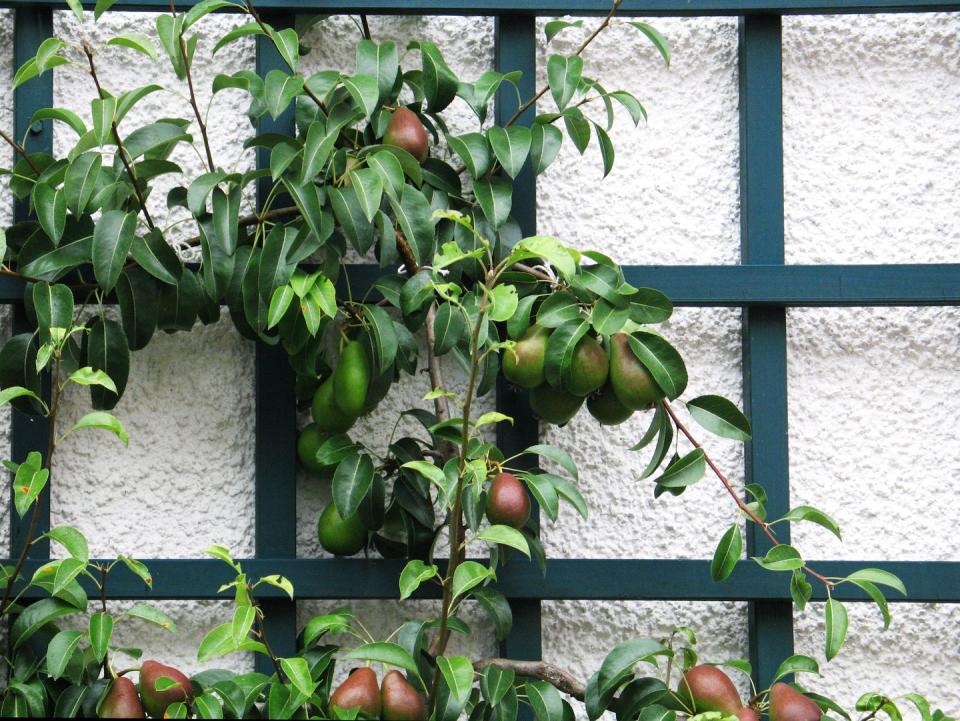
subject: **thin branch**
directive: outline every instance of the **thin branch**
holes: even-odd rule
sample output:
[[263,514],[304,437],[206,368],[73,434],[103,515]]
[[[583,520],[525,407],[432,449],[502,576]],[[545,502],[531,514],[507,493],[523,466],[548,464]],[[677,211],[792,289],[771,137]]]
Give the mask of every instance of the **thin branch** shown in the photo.
[[[774,546],[783,545],[771,530],[769,525],[754,512],[749,507],[740,496],[736,490],[684,424],[680,420],[669,402],[664,398],[662,405],[678,429],[694,447],[704,450],[704,459],[716,476],[722,482],[728,493],[734,500],[740,510],[764,532]],[[805,565],[802,570],[823,583],[827,588],[831,588],[835,585],[832,581]]]
[[[203,120],[202,115],[197,103],[195,91],[192,78],[190,59],[187,50],[186,43],[181,32],[178,37],[178,43],[184,65],[185,74],[188,85],[190,103],[196,118],[206,153],[207,161],[210,172],[214,172],[216,170],[206,125]],[[177,15],[174,0],[170,0],[170,10],[175,19]]]
[[487,658],[473,662],[474,669],[479,672],[489,666],[494,666],[507,670],[513,670],[517,675],[545,681],[553,686],[558,690],[582,702],[585,698],[585,685],[570,673],[552,664],[542,661],[521,661],[503,658]]
[[12,147],[15,151],[17,153],[22,156],[34,173],[39,176],[40,170],[29,156],[24,147],[5,132],[4,130],[0,129],[0,137]]
[[364,38],[368,40],[372,40],[370,29],[368,22],[367,15],[362,13],[360,16],[362,26],[362,30]]
[[[437,311],[437,305],[434,301],[428,311],[425,323],[429,373],[432,389],[445,388],[440,361],[433,351],[435,340],[434,324]],[[434,406],[438,421],[443,423],[451,418],[448,399],[444,394],[434,399]],[[442,455],[444,461],[451,457],[444,453]]]

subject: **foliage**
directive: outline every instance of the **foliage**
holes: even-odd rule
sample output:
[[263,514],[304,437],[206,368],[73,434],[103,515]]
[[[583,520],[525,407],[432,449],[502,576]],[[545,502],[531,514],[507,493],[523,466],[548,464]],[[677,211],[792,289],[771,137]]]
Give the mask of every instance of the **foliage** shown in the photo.
[[[591,719],[610,708],[619,718],[668,721],[697,711],[684,706],[670,676],[697,665],[693,630],[680,628],[668,639],[632,639],[615,647],[581,692],[547,671],[445,654],[451,632],[471,633],[457,614],[472,599],[491,616],[499,639],[512,627],[511,608],[497,586],[497,572],[518,552],[547,566],[536,514],[514,524],[485,522],[493,478],[512,474],[552,523],[565,505],[587,518],[575,462],[563,448],[538,443],[509,458],[490,440],[493,427],[514,421],[500,412],[475,413],[476,400],[492,391],[508,354],[518,359],[529,328],[545,328],[539,414],[562,399],[564,423],[585,401],[577,389],[598,373],[605,379],[588,387],[590,413],[609,374],[613,405],[630,403],[618,388],[641,378],[649,398],[621,410],[651,411],[649,428],[632,449],[651,454],[645,472],[654,495],[679,495],[712,470],[736,504],[710,567],[714,581],[724,581],[741,561],[744,521],[755,524],[771,539],[770,551],[753,561],[771,572],[789,574],[792,596],[801,610],[813,595],[811,579],[826,589],[827,658],[837,655],[847,634],[847,614],[832,591],[843,583],[858,586],[890,617],[881,586],[907,593],[897,578],[881,569],[862,569],[845,578],[827,578],[808,566],[798,548],[777,542],[776,524],[809,521],[841,535],[831,516],[808,505],[768,520],[763,487],[733,488],[674,409],[689,380],[682,356],[656,327],[672,315],[672,302],[654,289],[633,287],[613,260],[545,236],[525,236],[511,213],[515,178],[526,167],[540,174],[554,162],[565,139],[582,154],[595,138],[606,176],[616,160],[610,133],[619,106],[636,126],[646,111],[629,90],[609,90],[587,74],[582,52],[612,21],[613,11],[574,53],[549,55],[546,87],[503,122],[489,123],[492,100],[518,94],[519,73],[488,72],[470,82],[456,77],[435,44],[413,41],[403,58],[420,57],[420,67],[401,67],[401,48],[366,36],[356,44],[356,73],[301,72],[303,26],[273,28],[250,6],[227,0],[204,0],[186,11],[156,17],[158,44],[135,32],[111,38],[104,44],[170,63],[184,88],[150,84],[120,92],[100,85],[97,47],[50,38],[16,74],[16,85],[67,63],[80,63],[91,75],[91,124],[60,107],[36,115],[65,125],[77,135],[64,158],[32,151],[3,134],[19,156],[9,173],[11,193],[31,206],[32,215],[3,233],[3,272],[24,280],[24,304],[35,330],[12,337],[0,351],[0,401],[48,419],[52,430],[49,448],[9,462],[18,514],[35,517],[57,445],[75,430],[100,429],[129,440],[113,409],[124,394],[132,351],[144,349],[158,329],[171,334],[218,321],[223,306],[246,339],[283,348],[298,376],[301,402],[313,399],[314,422],[297,444],[303,466],[331,484],[334,508],[319,529],[343,554],[362,549],[408,561],[399,578],[399,596],[407,599],[427,583],[439,585],[443,607],[438,618],[408,621],[387,639],[375,639],[348,609],[312,618],[303,629],[297,655],[280,658],[272,652],[258,598],[268,586],[294,597],[293,581],[278,575],[251,581],[223,546],[207,550],[232,568],[233,615],[201,640],[197,656],[203,664],[239,650],[262,654],[273,663],[272,675],[204,671],[186,684],[161,676],[154,691],[185,694],[166,708],[166,717],[243,718],[258,709],[269,718],[356,716],[330,703],[336,660],[396,667],[429,702],[435,719],[512,719],[522,703],[541,721],[572,718],[572,706],[558,689],[584,702]],[[175,631],[173,621],[145,603],[118,614],[108,610],[107,579],[121,567],[152,583],[146,566],[126,556],[109,563],[90,562],[86,538],[63,526],[45,533],[69,554],[23,577],[25,554],[4,569],[2,613],[13,617],[9,679],[0,710],[5,715],[93,715],[124,670],[113,667],[114,654],[140,655],[111,644],[115,624],[138,619]],[[249,35],[273,46],[287,68],[216,76],[212,90],[239,89],[249,94],[252,132],[245,144],[267,158],[264,167],[246,171],[216,163],[191,75],[204,18],[216,9],[242,13],[246,22],[216,39],[211,53]],[[395,384],[421,370],[424,337],[432,408],[406,409],[424,430],[388,440],[386,453],[348,432],[358,416],[371,413]],[[684,403],[694,422],[719,437],[749,441],[751,424],[733,402],[707,394]],[[164,91],[186,96],[184,117],[163,117],[133,128],[128,115],[144,98]],[[57,438],[57,411],[62,393],[78,385],[88,387],[93,411]],[[377,260],[381,273],[368,288],[350,282],[350,252]],[[477,130],[453,135],[442,113],[461,101],[476,115]],[[171,219],[165,227],[150,214],[158,177],[177,178],[165,200]],[[857,708],[900,721],[894,699],[868,694]],[[90,585],[100,592],[100,608],[82,631],[59,626],[87,609]],[[640,31],[670,63],[669,45],[651,25],[633,21],[622,26]],[[176,161],[184,149],[195,149],[207,167],[191,178]],[[441,356],[461,366],[467,382],[451,388],[443,383]],[[797,656],[785,661],[780,676],[819,671],[815,660]],[[555,107],[521,125],[523,113],[548,92]],[[945,719],[918,696],[909,696],[926,721]],[[583,22],[553,21],[546,26],[547,40]],[[200,264],[184,263],[172,242],[199,251]],[[445,565],[433,558],[445,532],[452,554]],[[829,699],[809,694],[827,712],[849,717]],[[603,359],[598,367],[585,367],[583,343]],[[750,706],[765,712],[767,689],[755,690]],[[445,160],[406,134],[449,150]],[[486,549],[483,559],[467,558],[467,549]],[[726,665],[749,675],[746,661]],[[112,3],[97,3],[98,18]],[[256,212],[241,212],[256,197]],[[82,22],[80,5],[67,1]]]

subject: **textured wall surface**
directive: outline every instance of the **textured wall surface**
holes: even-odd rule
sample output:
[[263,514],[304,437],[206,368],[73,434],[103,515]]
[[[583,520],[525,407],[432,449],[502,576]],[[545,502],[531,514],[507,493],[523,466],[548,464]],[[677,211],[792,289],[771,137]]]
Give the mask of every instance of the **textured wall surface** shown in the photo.
[[[788,262],[956,262],[960,241],[954,190],[958,182],[959,16],[840,17],[784,20],[786,229]],[[834,514],[846,532],[843,545],[816,528],[795,528],[796,543],[812,556],[960,560],[960,547],[950,529],[960,507],[947,489],[960,470],[955,433],[960,364],[954,309],[804,310],[788,312],[791,468],[795,501],[818,504]],[[672,42],[675,61],[668,71],[642,36],[621,25],[600,38],[588,53],[587,69],[609,87],[635,91],[650,113],[649,123],[635,130],[618,110],[615,169],[604,182],[595,139],[582,160],[568,141],[554,166],[538,180],[539,229],[629,263],[738,263],[739,257],[736,20],[716,18],[652,21]],[[161,335],[133,358],[128,392],[116,411],[131,433],[129,450],[107,434],[68,439],[60,449],[53,489],[53,521],[76,524],[89,534],[94,554],[193,557],[215,541],[244,557],[253,551],[253,349],[225,321],[189,334]],[[544,429],[543,438],[568,447],[579,462],[592,520],[584,523],[566,506],[556,527],[545,525],[544,544],[554,557],[707,558],[718,531],[735,516],[719,485],[708,479],[679,498],[653,499],[649,481],[636,481],[646,457],[626,450],[644,431],[642,417],[604,434],[587,416],[562,429]],[[872,606],[851,607],[851,646],[809,685],[851,704],[860,692],[873,688],[927,693],[947,710],[960,713],[957,606],[898,606],[886,635]],[[666,634],[675,623],[697,627],[705,660],[747,656],[745,605],[725,603],[549,602],[544,605],[544,657],[586,676],[614,644],[628,637]],[[679,309],[664,331],[684,351],[691,373],[690,396],[714,391],[741,401],[740,312],[726,309]],[[454,70],[471,79],[493,65],[490,18],[373,18],[373,36],[405,43],[416,36],[440,43]],[[156,657],[194,671],[197,639],[230,615],[225,603],[162,602],[181,629],[176,636],[125,624],[121,637]],[[246,168],[252,159],[237,143],[248,132],[243,94],[227,90],[213,101],[210,123],[216,157],[223,166]],[[310,32],[304,69],[353,68],[354,24],[337,17]],[[177,84],[167,67],[112,47],[100,59],[104,84],[116,92],[150,82]],[[330,498],[326,486],[303,475],[299,480],[298,554],[319,556],[315,515]],[[411,405],[429,389],[425,377],[394,389],[376,417],[361,420],[357,433],[386,442],[395,410]],[[376,637],[384,637],[408,615],[429,616],[435,605],[364,602],[352,606]],[[242,40],[197,66],[195,80],[204,107],[213,75],[254,66],[253,43]],[[89,78],[76,68],[56,72],[57,103],[89,117]],[[93,39],[128,30],[153,33],[150,15],[112,14],[95,27],[88,21],[81,34]],[[797,652],[821,654],[820,607],[798,616]],[[181,111],[178,97],[160,92],[144,100],[127,123]],[[456,649],[474,656],[493,653],[488,621],[473,607],[465,615],[480,637]],[[742,481],[742,451],[735,444],[711,440],[710,450],[735,482]],[[461,105],[451,118],[455,133],[475,129],[472,115]],[[57,33],[75,40],[82,36],[66,13],[56,14]],[[574,49],[587,32],[573,29],[553,41],[558,50]],[[65,423],[87,410],[84,393],[68,396]],[[181,216],[166,213],[162,182],[150,208],[167,224]],[[6,84],[0,96],[0,123],[12,128],[11,97]],[[239,19],[220,15],[203,21],[211,32],[236,25]],[[10,47],[11,15],[0,12],[0,47]],[[302,602],[300,622],[337,604]],[[250,668],[249,657],[218,660],[217,667]],[[202,160],[184,151],[177,159],[196,174]],[[56,148],[64,150],[71,131],[57,128]],[[12,74],[9,52],[0,55],[2,78]],[[0,417],[0,443],[7,437],[7,414]],[[10,204],[0,207],[0,221],[10,220]],[[540,46],[541,75],[550,49]],[[899,660],[892,646],[911,649]]]

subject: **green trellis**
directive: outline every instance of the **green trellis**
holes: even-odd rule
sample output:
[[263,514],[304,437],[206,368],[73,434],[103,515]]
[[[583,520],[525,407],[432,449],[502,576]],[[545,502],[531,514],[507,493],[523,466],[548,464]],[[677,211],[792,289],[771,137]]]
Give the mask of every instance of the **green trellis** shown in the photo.
[[[795,306],[960,305],[960,264],[850,265],[784,265],[783,213],[781,19],[786,14],[959,11],[960,0],[623,0],[620,15],[673,16],[727,15],[740,17],[741,264],[733,266],[633,266],[625,268],[629,283],[663,289],[678,305],[743,307],[743,390],[755,433],[746,456],[746,479],[763,478],[775,517],[789,509],[785,307]],[[750,657],[758,685],[766,686],[780,661],[793,651],[793,617],[788,582],[744,560],[725,584],[710,582],[707,561],[621,559],[599,560],[549,560],[547,578],[514,562],[500,572],[500,585],[513,607],[515,625],[503,651],[518,659],[541,657],[541,601],[560,599],[663,600],[740,600],[749,602]],[[297,559],[294,375],[281,349],[258,345],[256,353],[256,558],[243,561],[250,574],[282,573],[292,579],[300,599],[397,598],[396,579],[403,561],[348,559]],[[273,26],[291,25],[294,13],[321,12],[345,13],[495,15],[496,69],[524,71],[520,92],[527,98],[535,92],[536,16],[603,14],[610,8],[607,0],[380,0],[345,5],[337,0],[262,0],[257,3]],[[228,580],[224,565],[213,559],[145,559],[154,575],[153,592],[132,575],[118,577],[111,588],[111,598],[193,599],[218,598],[218,583]],[[911,592],[906,601],[960,602],[960,562],[868,562],[899,574]],[[26,83],[14,93],[15,133],[32,150],[52,150],[51,121],[28,125],[36,109],[53,104],[53,80],[50,73]],[[14,61],[17,66],[34,56],[40,43],[53,32],[51,0],[2,0],[0,6],[15,8]],[[261,591],[276,653],[292,656],[296,643],[295,606],[276,589]],[[516,419],[516,426],[497,440],[508,455],[535,442],[538,427],[521,395],[498,388],[498,407]],[[12,457],[46,446],[48,431],[45,421],[12,412]],[[536,232],[536,182],[528,167],[517,179],[513,211],[527,235]],[[0,302],[15,305],[15,325],[24,325],[22,282],[0,276]],[[257,68],[262,74],[282,64],[274,49],[258,37]],[[116,10],[166,11],[166,0],[118,0]],[[11,512],[11,556],[17,556],[27,532],[26,524]],[[828,575],[844,576],[864,562],[824,561],[817,564]],[[43,539],[30,548],[28,574],[49,558],[49,543]],[[264,120],[260,129],[293,132],[292,112],[276,121]],[[750,555],[765,553],[767,540],[751,527],[747,546]],[[40,531],[49,529],[49,485],[41,498]],[[357,265],[350,271],[355,287],[373,278],[370,270]],[[518,106],[505,94],[497,108],[499,118],[509,117]],[[834,595],[851,601],[866,598],[844,585]],[[26,205],[15,206],[16,220],[26,218]],[[814,600],[823,600],[823,589],[815,589]],[[532,108],[521,121],[532,121]]]

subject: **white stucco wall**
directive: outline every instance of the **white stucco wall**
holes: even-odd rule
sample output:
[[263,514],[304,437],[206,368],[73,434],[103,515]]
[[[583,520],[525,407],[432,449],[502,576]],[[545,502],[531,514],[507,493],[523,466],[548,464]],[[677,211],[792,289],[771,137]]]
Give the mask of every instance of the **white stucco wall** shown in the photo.
[[[784,99],[787,262],[957,262],[960,235],[953,191],[958,182],[960,65],[956,40],[960,16],[786,18],[784,22]],[[953,432],[960,365],[954,309],[789,310],[788,315],[791,474],[795,501],[818,504],[836,516],[846,532],[843,546],[815,529],[795,528],[796,543],[814,558],[960,559],[960,546],[949,529],[960,507],[946,489],[960,469]],[[737,35],[734,18],[652,20],[674,45],[674,66],[664,69],[652,47],[630,28],[616,27],[597,41],[588,54],[588,70],[607,85],[635,91],[650,113],[649,123],[635,131],[621,112],[612,136],[618,152],[614,171],[604,182],[595,140],[582,160],[567,141],[559,159],[538,181],[538,230],[609,254],[625,264],[735,263],[739,261]],[[117,441],[108,435],[69,440],[59,452],[51,509],[54,523],[73,523],[89,534],[95,555],[127,552],[144,557],[194,557],[215,541],[246,557],[253,552],[253,350],[226,321],[172,337],[161,334],[133,359],[127,394],[116,411],[131,433],[130,449],[117,454]],[[606,433],[584,416],[563,429],[545,428],[542,437],[572,450],[593,515],[587,524],[565,507],[557,527],[545,526],[544,542],[553,557],[708,558],[720,530],[735,516],[720,487],[708,479],[679,498],[653,500],[649,482],[636,482],[643,460],[626,449],[643,429],[643,418]],[[811,687],[837,696],[849,706],[866,689],[919,690],[951,712],[959,713],[958,606],[895,606],[893,628],[882,636],[874,608],[851,607],[853,635],[848,648]],[[678,622],[698,628],[704,659],[746,657],[746,607],[740,603],[545,602],[543,655],[585,677],[615,643],[630,636],[661,635]],[[691,372],[690,396],[714,391],[741,401],[740,311],[728,309],[679,309],[665,330],[683,351]],[[490,18],[373,18],[370,26],[377,39],[423,37],[441,44],[454,71],[473,78],[493,65]],[[155,632],[133,634],[150,655],[194,671],[197,639],[228,616],[226,603],[163,602],[181,627],[177,637]],[[353,66],[354,25],[341,17],[320,25],[309,35],[305,70]],[[244,95],[228,90],[214,102],[210,123],[216,156],[250,164],[236,142],[247,132]],[[170,71],[128,51],[110,49],[101,62],[104,85],[118,91],[149,82],[175,82]],[[307,477],[299,478],[298,554],[319,556],[314,523],[330,491]],[[207,61],[202,43],[194,80],[203,99],[214,74],[253,66],[253,43],[243,40]],[[354,607],[375,634],[385,636],[408,615],[430,615],[433,604],[362,602]],[[378,416],[357,426],[366,438],[390,433],[389,411],[410,405],[428,389],[422,377],[393,391]],[[88,78],[70,68],[56,74],[56,102],[88,117]],[[152,15],[112,14],[84,31],[95,38],[128,29],[152,34]],[[797,617],[797,650],[817,655],[823,642],[818,608]],[[734,481],[742,480],[742,451],[736,444],[711,440],[709,448]],[[143,101],[127,122],[181,111],[178,99],[159,93]],[[475,655],[493,652],[486,620],[472,608],[468,620],[483,635],[458,650]],[[66,418],[75,419],[87,409],[82,393],[67,397]],[[572,29],[555,40],[558,50],[575,48],[585,33]],[[472,129],[472,115],[461,106],[451,119],[456,132]],[[8,84],[0,96],[0,122],[13,126]],[[340,604],[302,602],[301,620]],[[57,13],[56,31],[78,38],[69,14]],[[1,13],[0,47],[10,47],[11,15]],[[218,15],[203,22],[213,33],[239,21]],[[163,219],[165,186],[160,186],[150,208]],[[252,660],[238,656],[215,665],[249,669]],[[184,152],[178,159],[198,173],[201,160]],[[11,77],[8,53],[0,55],[2,78]],[[55,137],[58,152],[67,147],[69,130]],[[0,221],[11,218],[8,203],[0,208]],[[898,661],[896,648],[915,649]],[[540,48],[541,75],[548,50]]]

